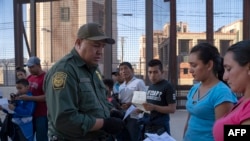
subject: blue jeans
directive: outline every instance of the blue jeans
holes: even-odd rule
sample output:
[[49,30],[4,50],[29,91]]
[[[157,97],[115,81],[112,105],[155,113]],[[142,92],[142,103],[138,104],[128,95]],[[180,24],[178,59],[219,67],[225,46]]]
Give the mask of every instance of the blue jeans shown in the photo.
[[169,115],[164,115],[153,120],[150,120],[150,115],[146,114],[144,114],[144,117],[138,121],[142,124],[144,124],[144,126],[149,125],[163,126],[164,127],[166,132],[170,135],[171,135],[170,130],[170,126],[169,119],[170,121]]
[[34,136],[35,134],[36,141],[48,141],[48,121],[47,116],[43,116],[39,117],[33,118],[34,132]]

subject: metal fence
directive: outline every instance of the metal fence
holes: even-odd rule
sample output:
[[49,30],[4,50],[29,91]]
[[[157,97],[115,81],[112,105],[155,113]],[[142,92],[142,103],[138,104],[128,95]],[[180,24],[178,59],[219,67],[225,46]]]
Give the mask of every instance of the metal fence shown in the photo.
[[[192,46],[198,43],[208,41],[214,43],[223,54],[228,46],[240,40],[249,38],[249,34],[250,26],[249,22],[250,4],[249,0],[187,0],[155,0],[151,1],[147,0],[113,0],[111,5],[106,4],[110,0],[38,0],[35,4],[28,0],[0,0],[0,85],[5,86],[14,86],[16,78],[15,77],[15,63],[25,62],[27,59],[20,59],[20,56],[27,58],[31,55],[37,55],[41,60],[43,70],[47,71],[52,65],[71,50],[74,45],[76,37],[76,33],[80,25],[87,22],[97,22],[102,24],[106,27],[112,25],[110,34],[116,41],[108,55],[112,57],[111,66],[102,60],[100,67],[102,71],[106,68],[114,69],[123,61],[131,62],[134,68],[135,75],[147,81],[147,75],[146,63],[149,59],[158,58],[163,62],[165,74],[164,78],[171,79],[177,77],[177,81],[173,81],[177,88],[178,107],[184,107],[185,103],[185,97],[192,84],[192,77],[188,71],[188,54]],[[106,18],[108,8],[112,11],[108,23]],[[36,10],[35,14],[31,13]],[[23,2],[22,4],[15,2]],[[189,85],[186,87],[182,85]],[[16,21],[19,21],[17,25]]]

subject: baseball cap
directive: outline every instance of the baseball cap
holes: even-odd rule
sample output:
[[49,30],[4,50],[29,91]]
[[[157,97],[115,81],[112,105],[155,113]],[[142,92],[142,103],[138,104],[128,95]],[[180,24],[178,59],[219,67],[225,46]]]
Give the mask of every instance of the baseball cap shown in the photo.
[[79,29],[77,35],[78,38],[81,39],[85,39],[97,41],[100,40],[105,40],[106,43],[110,44],[114,44],[115,42],[115,40],[105,35],[101,25],[97,23],[89,23],[82,25]]
[[26,66],[30,67],[34,65],[40,65],[40,59],[38,57],[34,56],[32,56],[32,58],[31,56],[25,65]]
[[119,73],[119,68],[115,68],[117,69],[113,70],[111,74],[113,75],[117,75],[115,74]]

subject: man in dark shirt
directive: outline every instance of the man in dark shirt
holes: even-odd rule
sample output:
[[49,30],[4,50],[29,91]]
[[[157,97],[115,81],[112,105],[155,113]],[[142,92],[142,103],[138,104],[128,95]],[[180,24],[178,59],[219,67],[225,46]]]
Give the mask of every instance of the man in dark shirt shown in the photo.
[[145,125],[145,132],[153,133],[157,133],[166,131],[169,135],[170,134],[170,130],[169,121],[170,120],[169,113],[174,113],[176,109],[176,100],[175,91],[173,87],[168,81],[163,78],[163,67],[161,61],[156,59],[152,59],[148,64],[148,73],[149,79],[152,83],[149,87],[147,91],[146,103],[143,104],[144,108],[148,111],[150,111],[150,115],[145,115],[146,119],[147,119]]

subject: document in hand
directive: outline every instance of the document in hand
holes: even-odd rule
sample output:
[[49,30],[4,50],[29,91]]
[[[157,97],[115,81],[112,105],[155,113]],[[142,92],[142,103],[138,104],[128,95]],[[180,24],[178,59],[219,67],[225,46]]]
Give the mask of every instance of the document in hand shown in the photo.
[[136,107],[133,105],[131,105],[126,111],[125,115],[123,119],[124,120],[133,112],[134,112],[135,109],[136,111]]
[[162,133],[164,134],[159,135],[155,134],[146,133],[144,134],[148,137],[147,138],[143,140],[145,141],[177,141],[175,139],[166,132]]
[[8,100],[7,98],[1,98],[0,101],[0,105],[3,109],[7,110],[7,112],[11,114],[15,112],[14,111],[10,109],[9,110],[8,103],[9,105]]
[[134,91],[132,101],[132,105],[133,103],[136,107],[136,108],[148,113],[151,111],[146,111],[143,106],[143,105],[141,104],[146,103],[146,92],[144,91]]

